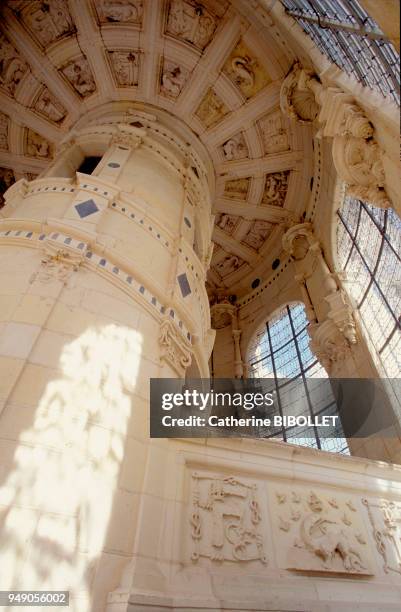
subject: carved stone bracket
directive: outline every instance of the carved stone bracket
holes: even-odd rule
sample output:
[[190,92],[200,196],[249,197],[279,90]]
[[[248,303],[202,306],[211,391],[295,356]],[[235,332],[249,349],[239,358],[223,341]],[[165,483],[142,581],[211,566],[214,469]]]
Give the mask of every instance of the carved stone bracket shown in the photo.
[[142,128],[134,128],[129,126],[117,125],[117,131],[112,135],[111,144],[122,145],[134,149],[138,148],[142,144],[143,140],[143,136],[145,132]]
[[165,360],[177,373],[179,377],[184,377],[186,369],[191,364],[192,354],[192,345],[180,334],[175,325],[170,319],[166,317],[162,320],[159,337],[159,343],[161,347],[161,360]]
[[[374,128],[362,109],[358,106],[353,97],[338,88],[323,86],[317,76],[303,69],[297,62],[282,84],[280,96],[281,110],[291,118],[303,122],[311,122],[316,118],[321,127],[318,136],[333,138],[333,159],[338,174],[348,184],[348,194],[380,207],[387,207],[391,205],[385,189],[385,176],[381,149],[374,137]],[[321,110],[317,115],[315,105]]]

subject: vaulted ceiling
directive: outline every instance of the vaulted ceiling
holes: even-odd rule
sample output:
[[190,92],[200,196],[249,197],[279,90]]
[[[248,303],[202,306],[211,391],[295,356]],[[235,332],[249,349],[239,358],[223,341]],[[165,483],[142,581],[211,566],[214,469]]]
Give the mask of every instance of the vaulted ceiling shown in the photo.
[[281,258],[281,237],[289,221],[301,218],[309,199],[313,172],[311,127],[289,122],[280,112],[279,99],[280,85],[295,59],[288,42],[259,6],[257,1],[229,0],[5,0],[2,5],[0,44],[0,176],[4,188],[21,177],[32,180],[45,169],[67,132],[89,111],[109,102],[122,100],[147,103],[162,108],[183,120],[199,137],[207,149],[213,162],[216,176],[214,250],[208,280],[210,292],[245,295],[256,280],[266,278]]

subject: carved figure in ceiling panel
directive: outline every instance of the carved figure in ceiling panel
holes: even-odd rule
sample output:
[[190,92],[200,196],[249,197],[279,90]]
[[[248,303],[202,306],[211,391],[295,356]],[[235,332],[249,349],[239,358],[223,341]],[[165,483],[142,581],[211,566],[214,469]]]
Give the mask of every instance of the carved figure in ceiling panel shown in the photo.
[[266,176],[266,181],[261,203],[263,205],[271,205],[283,207],[285,202],[288,186],[289,171],[284,171],[282,172],[272,173]]
[[245,263],[243,259],[235,255],[227,254],[222,261],[215,264],[215,268],[218,274],[223,278],[236,271]]
[[243,159],[248,157],[249,153],[248,149],[243,133],[237,134],[225,142],[222,146],[224,156],[227,161]]
[[27,64],[22,60],[20,58],[17,52],[2,33],[0,31],[0,83],[10,94],[14,95],[17,86],[28,69]]
[[11,8],[15,11],[20,19],[41,45],[44,47],[64,36],[69,35],[75,31],[74,23],[68,8],[68,2],[65,0],[34,0],[28,1],[24,1],[11,4]]
[[96,89],[95,82],[87,59],[83,55],[81,57],[71,61],[65,66],[61,70],[74,89],[77,91],[80,96],[85,97],[93,93]]
[[13,170],[4,167],[0,169],[0,208],[4,207],[5,202],[4,198],[4,194],[11,185],[15,183],[15,178]]
[[247,178],[235,179],[225,182],[224,196],[231,198],[245,200],[247,196],[249,188],[250,182],[250,177]]
[[0,149],[4,150],[8,150],[8,128],[9,120],[8,116],[3,113],[0,112]]
[[34,109],[38,112],[46,117],[52,121],[58,123],[62,121],[66,115],[66,110],[53,94],[45,87],[44,87],[37,98],[34,104]]
[[134,23],[139,25],[142,23],[143,15],[143,0],[100,0],[100,2],[96,0],[95,5],[101,22],[125,22]]
[[108,53],[113,71],[118,86],[125,87],[135,86],[138,85],[140,61],[140,51],[132,51],[128,52],[124,51],[113,51]]
[[231,235],[233,232],[240,219],[238,216],[223,213],[219,215],[216,221],[217,226],[228,234]]
[[52,147],[50,143],[43,137],[32,130],[27,128],[26,133],[26,154],[30,156],[44,158],[48,158],[52,156]]
[[278,111],[263,118],[258,122],[261,130],[264,147],[266,154],[278,153],[286,151],[290,149],[288,133],[285,127],[284,119],[280,111]]
[[207,92],[196,110],[195,114],[207,129],[219,122],[230,111],[225,104],[217,95],[211,87]]
[[163,95],[176,99],[179,95],[189,75],[189,70],[179,65],[175,62],[167,60],[164,61],[161,73],[160,91]]
[[191,44],[202,51],[209,43],[217,27],[218,22],[218,18],[213,14],[201,3],[189,0],[170,0],[168,8],[167,21],[165,33]]
[[344,521],[346,505],[346,500],[337,498],[335,507],[332,503],[332,499],[324,492],[301,490],[296,492],[297,500],[295,505],[294,496],[288,496],[288,501],[281,505],[276,500],[275,509],[277,532],[280,542],[280,565],[289,569],[305,571],[320,571],[372,575],[372,558],[368,548],[363,519],[360,512],[356,510],[352,521],[348,519]]
[[393,572],[401,574],[401,503],[388,500],[374,500],[362,499],[362,502],[365,506],[367,510],[369,519],[372,529],[372,534],[376,543],[377,549],[383,560],[383,568],[386,573]]
[[264,68],[241,40],[233,50],[223,66],[223,71],[234,83],[239,88],[246,99],[251,98],[270,82],[271,80]]
[[274,226],[275,225],[269,222],[262,220],[255,221],[246,235],[243,239],[242,242],[254,249],[259,250],[266,240],[269,237]]
[[195,563],[201,557],[209,558],[213,561],[247,562],[256,560],[266,565],[267,561],[263,539],[263,524],[258,495],[257,485],[232,476],[209,475],[195,472],[192,476],[192,503],[190,519],[191,549],[191,558]]

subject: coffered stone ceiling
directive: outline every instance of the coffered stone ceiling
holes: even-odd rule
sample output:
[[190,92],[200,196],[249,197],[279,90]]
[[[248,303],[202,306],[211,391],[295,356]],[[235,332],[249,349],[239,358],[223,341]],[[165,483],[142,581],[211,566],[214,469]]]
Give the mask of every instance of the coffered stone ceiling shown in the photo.
[[63,138],[86,113],[112,101],[144,102],[163,109],[185,121],[206,146],[214,165],[216,179],[214,249],[208,280],[210,292],[245,295],[256,278],[264,279],[271,274],[273,261],[281,258],[281,236],[289,221],[300,219],[308,203],[313,172],[311,127],[289,122],[281,113],[279,106],[280,85],[295,59],[286,40],[275,26],[263,27],[263,10],[255,11],[254,2],[218,0],[3,0],[0,41],[0,179],[2,190],[23,176],[31,180],[45,169]]

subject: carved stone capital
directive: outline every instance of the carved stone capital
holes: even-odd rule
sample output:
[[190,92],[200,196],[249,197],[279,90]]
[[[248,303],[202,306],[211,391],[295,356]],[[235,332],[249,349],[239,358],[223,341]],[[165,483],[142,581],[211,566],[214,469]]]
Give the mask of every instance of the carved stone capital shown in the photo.
[[328,318],[333,321],[336,326],[350,344],[356,344],[357,340],[357,337],[355,321],[353,314],[353,310],[347,299],[345,292],[341,290],[332,293],[324,298],[329,305],[329,309]]
[[308,327],[308,332],[311,339],[310,344],[310,348],[329,375],[340,374],[337,369],[346,359],[350,353],[349,343],[345,337],[331,319],[327,319],[322,323],[311,323]]
[[284,250],[293,257],[297,261],[303,260],[312,247],[316,247],[320,251],[320,246],[313,233],[312,223],[298,223],[289,228],[283,237],[282,242]]
[[212,325],[213,329],[221,329],[230,325],[233,317],[236,311],[235,306],[228,302],[217,303],[211,306],[211,317]]
[[74,271],[77,271],[84,259],[84,255],[81,250],[79,251],[66,245],[61,245],[54,240],[47,238],[43,244],[43,255],[40,269],[38,275],[38,280],[45,283],[55,280],[66,283]]
[[176,326],[170,319],[166,317],[162,321],[160,328],[159,341],[161,348],[161,360],[165,360],[177,373],[179,377],[184,377],[186,369],[191,364],[192,354],[192,346],[179,332]]

